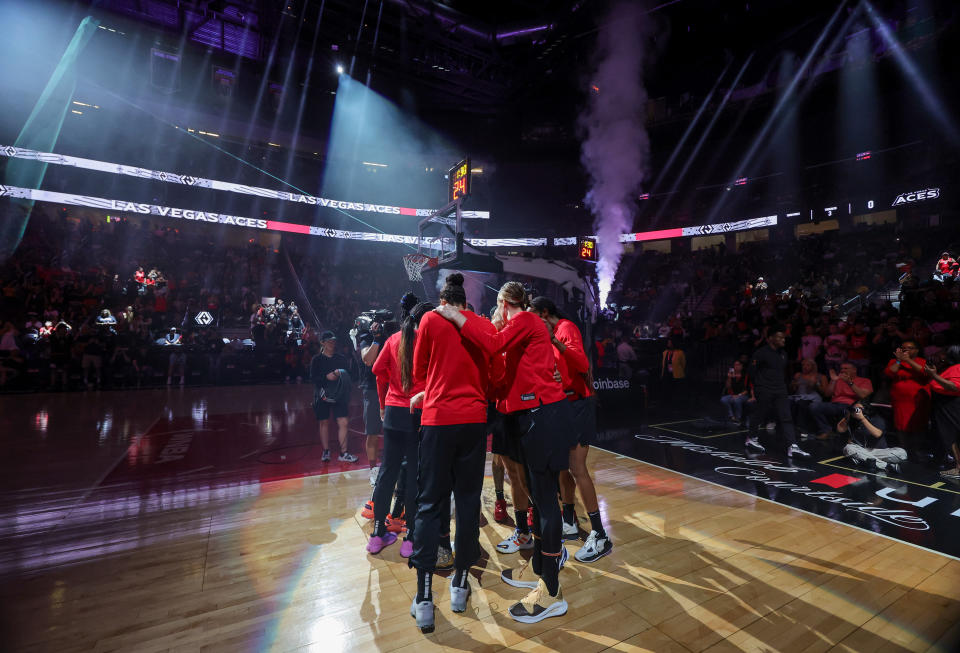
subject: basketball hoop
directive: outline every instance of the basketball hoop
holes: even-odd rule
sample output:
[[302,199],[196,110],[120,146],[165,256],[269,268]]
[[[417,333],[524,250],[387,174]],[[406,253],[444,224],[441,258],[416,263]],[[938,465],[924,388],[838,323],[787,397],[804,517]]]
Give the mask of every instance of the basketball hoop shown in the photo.
[[438,258],[431,257],[418,253],[403,255],[403,264],[410,281],[422,281],[422,270],[427,267],[436,267],[438,263]]

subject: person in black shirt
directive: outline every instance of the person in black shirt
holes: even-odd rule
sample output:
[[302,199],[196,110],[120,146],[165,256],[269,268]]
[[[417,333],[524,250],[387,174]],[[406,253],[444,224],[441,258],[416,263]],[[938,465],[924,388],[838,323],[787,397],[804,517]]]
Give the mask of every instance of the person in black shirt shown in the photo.
[[370,485],[375,488],[379,468],[377,464],[379,448],[379,439],[383,437],[383,427],[380,414],[379,398],[377,388],[376,377],[372,374],[371,369],[385,340],[382,325],[378,322],[373,322],[370,326],[370,331],[358,335],[356,339],[356,348],[360,356],[359,375],[358,386],[361,390],[363,405],[364,432],[366,436],[366,451],[368,456],[370,471]]
[[765,344],[755,351],[750,363],[750,376],[753,380],[756,405],[749,421],[749,432],[745,442],[746,446],[762,452],[766,449],[759,443],[758,436],[759,425],[766,423],[770,416],[775,414],[788,445],[787,456],[799,455],[806,457],[810,455],[797,445],[794,426],[791,413],[786,380],[787,368],[787,355],[784,350],[785,336],[782,326],[770,326]]
[[856,402],[849,413],[838,423],[836,430],[840,433],[849,432],[849,440],[843,451],[844,455],[850,458],[857,464],[866,464],[869,468],[881,471],[893,471],[899,473],[901,463],[907,460],[907,452],[902,448],[889,446],[885,438],[886,424],[882,417],[870,414],[862,402]]
[[348,451],[347,436],[349,417],[349,376],[347,369],[349,362],[342,354],[336,353],[336,335],[331,331],[325,331],[320,335],[321,352],[312,358],[310,366],[310,377],[315,387],[313,407],[319,426],[320,437],[323,448],[322,461],[327,463],[330,459],[329,440],[329,420],[331,416],[336,418],[340,451],[339,461],[353,463],[359,458]]

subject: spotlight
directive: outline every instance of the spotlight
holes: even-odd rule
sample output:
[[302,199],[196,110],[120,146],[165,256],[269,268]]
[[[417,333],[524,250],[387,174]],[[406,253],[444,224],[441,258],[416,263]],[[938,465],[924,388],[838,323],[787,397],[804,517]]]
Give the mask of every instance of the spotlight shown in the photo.
[[343,65],[339,64],[336,67],[336,71],[338,75],[340,75],[344,74],[344,69]]

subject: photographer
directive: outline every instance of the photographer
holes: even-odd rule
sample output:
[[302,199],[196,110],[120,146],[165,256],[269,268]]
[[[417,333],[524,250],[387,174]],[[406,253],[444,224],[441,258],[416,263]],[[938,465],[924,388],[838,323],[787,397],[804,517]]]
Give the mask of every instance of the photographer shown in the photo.
[[322,462],[330,462],[329,437],[329,420],[331,416],[336,418],[340,451],[339,462],[355,463],[359,458],[349,452],[347,439],[350,391],[352,382],[347,371],[348,361],[342,354],[336,353],[336,335],[330,330],[323,332],[320,337],[321,352],[312,358],[310,365],[310,377],[315,387],[313,406],[314,412],[319,424],[320,439],[323,447]]
[[881,471],[889,470],[899,473],[901,463],[907,460],[907,452],[899,447],[889,448],[885,436],[886,425],[882,417],[868,413],[862,401],[857,401],[851,408],[849,413],[836,426],[837,433],[849,433],[848,443],[843,450],[843,454],[858,464],[866,463],[869,467]]
[[366,448],[370,470],[370,486],[375,487],[379,471],[378,460],[379,441],[383,433],[376,379],[370,369],[376,360],[387,336],[387,324],[392,324],[393,313],[386,310],[369,311],[356,318],[354,328],[350,334],[351,338],[360,357],[358,385],[362,394],[364,433],[366,437]]

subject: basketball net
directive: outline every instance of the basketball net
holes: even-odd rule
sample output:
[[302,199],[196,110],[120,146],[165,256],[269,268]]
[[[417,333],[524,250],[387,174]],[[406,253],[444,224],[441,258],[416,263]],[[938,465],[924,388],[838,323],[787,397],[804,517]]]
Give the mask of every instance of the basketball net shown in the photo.
[[422,281],[422,270],[427,267],[436,267],[439,260],[435,257],[431,257],[418,253],[403,255],[403,264],[410,281]]

